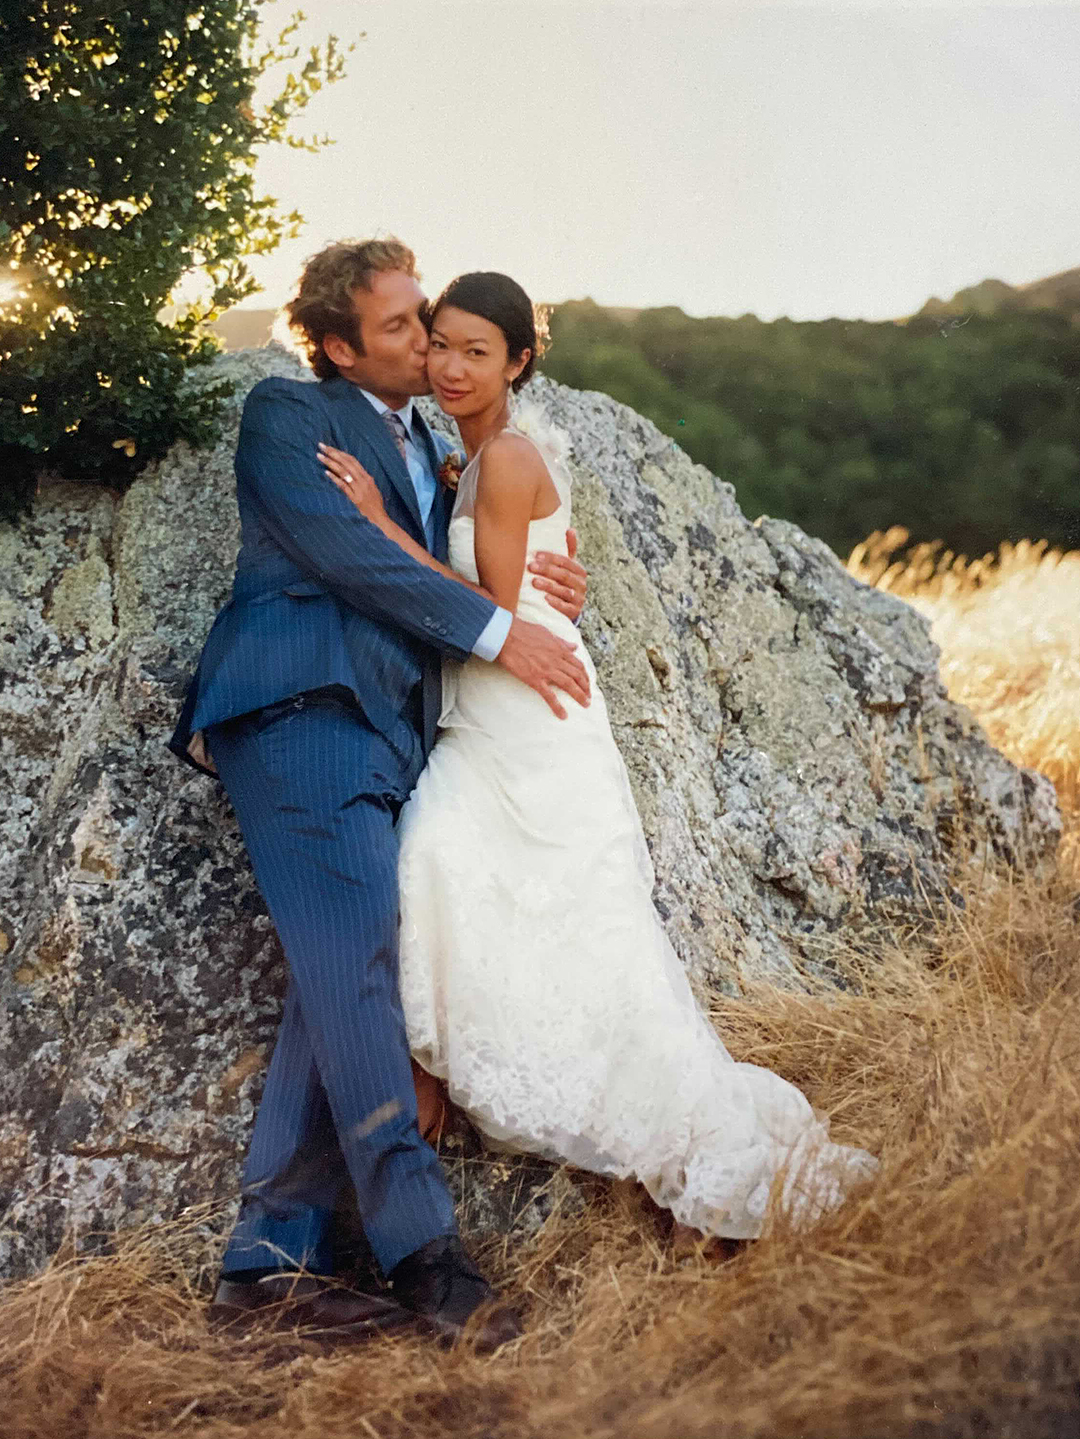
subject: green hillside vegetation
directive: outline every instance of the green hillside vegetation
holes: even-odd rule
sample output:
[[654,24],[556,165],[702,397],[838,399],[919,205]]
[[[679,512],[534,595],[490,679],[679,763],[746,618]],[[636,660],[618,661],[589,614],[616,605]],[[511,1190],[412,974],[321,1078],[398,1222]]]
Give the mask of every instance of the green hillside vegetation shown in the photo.
[[692,319],[676,307],[614,312],[585,299],[557,306],[551,317],[553,345],[542,366],[552,378],[577,387],[604,391],[649,417],[697,460],[735,486],[741,506],[752,518],[764,513],[794,521],[845,555],[869,533],[902,524],[916,541],[940,540],[956,552],[977,555],[1032,534],[1069,549],[1080,545],[1080,295],[1080,269],[1019,289],[990,281],[900,322],[759,320],[754,317]]

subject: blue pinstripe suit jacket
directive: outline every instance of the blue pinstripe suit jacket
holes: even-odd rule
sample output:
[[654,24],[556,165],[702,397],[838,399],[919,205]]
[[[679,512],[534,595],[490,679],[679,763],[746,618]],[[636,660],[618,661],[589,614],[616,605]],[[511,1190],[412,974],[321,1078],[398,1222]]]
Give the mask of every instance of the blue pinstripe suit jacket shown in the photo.
[[[241,535],[232,595],[213,623],[169,748],[202,769],[193,737],[208,726],[316,688],[339,684],[351,691],[373,729],[393,743],[403,723],[419,728],[425,755],[433,740],[440,705],[440,655],[465,659],[495,610],[493,603],[418,563],[367,521],[325,476],[315,449],[320,440],[355,455],[378,483],[390,517],[423,545],[427,543],[411,477],[386,425],[356,385],[341,377],[315,383],[273,377],[256,384],[245,402],[235,462]],[[440,485],[434,503],[435,556],[445,560],[451,497]],[[416,414],[414,422],[436,473],[448,447]]]

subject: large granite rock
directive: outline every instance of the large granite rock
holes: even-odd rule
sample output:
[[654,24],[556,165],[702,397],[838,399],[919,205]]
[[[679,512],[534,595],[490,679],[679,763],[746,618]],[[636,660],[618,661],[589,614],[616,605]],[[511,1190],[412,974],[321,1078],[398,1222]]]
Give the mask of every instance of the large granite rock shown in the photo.
[[[215,451],[176,450],[120,499],[103,490],[46,482],[31,520],[0,534],[0,836],[0,1270],[21,1273],[52,1252],[67,1224],[84,1235],[232,1194],[280,1005],[283,961],[217,784],[182,766],[163,748],[204,635],[229,588],[237,535],[230,463],[242,395],[264,374],[297,372],[296,361],[274,346],[221,359],[239,383],[230,426]],[[925,620],[901,600],[851,580],[827,548],[785,522],[747,522],[732,492],[640,417],[602,394],[580,393],[537,379],[531,393],[573,439],[575,516],[592,583],[585,628],[633,781],[658,873],[656,899],[682,958],[702,985],[736,989],[745,978],[796,984],[806,967],[828,971],[828,945],[917,920],[970,861],[1038,862],[1053,853],[1060,825],[1050,784],[992,750],[970,715],[945,698]],[[535,1196],[546,1169],[476,1165],[466,1152],[453,1168],[476,1226],[535,1223],[550,1199]]]

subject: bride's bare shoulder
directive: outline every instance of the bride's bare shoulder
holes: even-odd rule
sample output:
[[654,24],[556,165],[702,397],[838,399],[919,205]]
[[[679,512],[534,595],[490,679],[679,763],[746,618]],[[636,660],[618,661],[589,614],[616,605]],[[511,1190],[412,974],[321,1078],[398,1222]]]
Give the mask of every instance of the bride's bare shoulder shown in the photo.
[[534,442],[509,430],[503,430],[484,445],[479,457],[479,484],[486,489],[535,489],[537,485],[548,477],[548,468]]

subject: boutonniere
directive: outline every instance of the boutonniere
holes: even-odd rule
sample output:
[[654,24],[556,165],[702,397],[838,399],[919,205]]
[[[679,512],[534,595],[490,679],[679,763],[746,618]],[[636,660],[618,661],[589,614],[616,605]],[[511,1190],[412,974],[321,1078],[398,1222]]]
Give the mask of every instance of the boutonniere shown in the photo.
[[464,467],[464,457],[459,451],[451,450],[444,458],[438,472],[438,482],[452,492],[456,492]]

